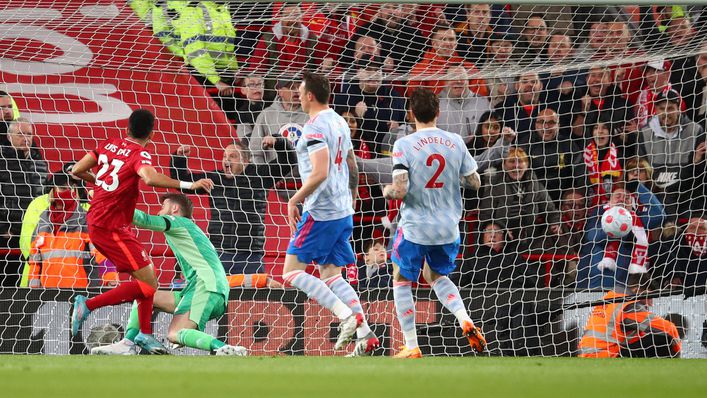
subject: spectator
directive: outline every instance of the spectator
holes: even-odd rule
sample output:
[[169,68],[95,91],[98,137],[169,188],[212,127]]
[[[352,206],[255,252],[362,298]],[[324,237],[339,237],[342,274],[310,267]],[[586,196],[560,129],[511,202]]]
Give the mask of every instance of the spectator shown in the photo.
[[388,261],[388,256],[384,242],[379,239],[368,239],[363,246],[363,261],[360,262],[358,273],[358,283],[360,288],[367,289],[388,288],[391,284],[392,268]]
[[[609,201],[606,205],[594,208],[585,227],[584,240],[580,249],[580,258],[577,275],[577,288],[599,288],[612,289],[617,286],[626,286],[629,274],[646,272],[646,260],[648,245],[648,239],[646,230],[650,228],[651,221],[662,220],[662,208],[658,206],[651,206],[648,212],[641,214],[635,213],[636,205],[635,197],[625,184],[615,183]],[[634,223],[632,230],[627,236],[620,240],[609,239],[601,226],[601,218],[605,210],[613,206],[621,206],[633,213]],[[649,192],[643,194],[652,196],[648,203],[658,202],[654,195]]]
[[623,170],[617,148],[611,139],[612,125],[604,117],[588,127],[592,135],[592,139],[584,150],[584,164],[586,168],[590,192],[592,206],[604,205],[608,200],[608,196],[612,191],[612,186],[613,182],[618,181],[622,176]]
[[9,123],[7,135],[8,143],[2,145],[0,160],[0,221],[0,236],[7,247],[14,248],[18,247],[23,213],[33,199],[43,193],[48,171],[47,165],[38,149],[32,148],[33,136],[33,126],[27,119],[19,118]]
[[[246,68],[265,75],[269,78],[279,79],[285,76],[292,76],[305,70],[316,70],[325,57],[324,44],[320,44],[316,35],[303,24],[303,13],[299,5],[295,3],[285,3],[276,14],[276,22],[271,29],[264,32],[252,54],[248,59]],[[333,66],[330,57],[328,67]]]
[[704,95],[707,84],[707,41],[701,45],[698,55],[679,58],[674,61],[672,69],[671,82],[682,97],[687,106],[687,114],[689,118],[699,124],[705,129],[707,126],[707,96]]
[[281,78],[275,83],[278,95],[272,104],[264,109],[256,119],[248,144],[253,164],[264,164],[272,162],[277,156],[275,149],[271,146],[263,146],[263,138],[270,136],[279,136],[287,138],[295,145],[301,135],[304,124],[309,120],[309,116],[302,111],[299,99],[298,81],[291,78]]
[[384,60],[385,65],[393,65],[395,72],[406,73],[418,62],[424,49],[424,42],[421,38],[421,34],[418,28],[409,24],[407,16],[402,14],[402,6],[398,4],[388,3],[382,5],[373,20],[359,28],[351,38],[346,52],[343,57],[344,62],[350,63],[354,52],[354,46],[360,36],[369,36],[376,40],[382,46],[380,55]]
[[703,128],[693,122],[680,111],[681,97],[673,89],[659,94],[654,102],[656,110],[656,114],[640,132],[640,152],[654,168],[656,186],[665,192],[664,201],[669,219],[674,222],[680,212],[686,210],[687,203],[680,203],[680,193],[689,189],[690,181],[682,181],[681,170],[693,164],[701,163],[704,159],[705,147],[705,140]]
[[[650,305],[650,300],[632,301],[626,300],[597,306],[593,308],[582,338],[579,344],[579,357],[590,358],[647,357],[679,357],[681,350],[681,342],[676,326],[671,322],[651,312]],[[641,275],[632,275],[628,286],[618,286],[613,288],[605,295],[604,299],[618,298],[648,292],[648,278]]]
[[98,264],[105,262],[105,258],[98,253],[90,242],[86,218],[87,212],[80,204],[76,186],[68,175],[60,171],[52,176],[52,191],[48,208],[41,213],[32,240],[29,261],[29,288],[80,288],[118,285],[118,273],[113,269],[108,269]]
[[339,3],[324,3],[318,11],[315,7],[319,5],[310,5],[313,9],[309,12],[305,11],[303,20],[308,28],[319,38],[320,44],[319,46],[323,53],[322,67],[321,72],[326,73],[330,72],[335,68],[345,49],[349,39],[353,34],[358,23],[357,18],[358,12],[355,6]]
[[574,137],[583,140],[589,140],[592,132],[587,126],[595,124],[600,116],[605,120],[609,120],[615,128],[622,129],[625,125],[629,130],[635,127],[634,115],[627,103],[622,97],[619,88],[611,82],[611,71],[608,67],[592,66],[587,73],[586,88],[577,91],[572,112],[573,117],[572,124],[572,130]]
[[0,145],[8,145],[7,132],[9,123],[19,117],[19,111],[12,97],[6,91],[0,91]]
[[183,181],[196,181],[206,176],[214,181],[215,186],[210,193],[210,209],[211,217],[208,228],[209,238],[218,252],[227,273],[233,274],[254,273],[262,273],[265,237],[265,229],[264,220],[267,208],[267,191],[273,187],[278,179],[289,174],[297,159],[289,139],[269,136],[262,139],[261,144],[264,148],[274,147],[278,157],[269,163],[256,165],[252,163],[248,149],[241,143],[230,144],[225,148],[222,163],[222,169],[204,173],[193,173],[187,167],[187,157],[192,152],[189,146],[180,146],[171,160],[171,175]]
[[521,32],[521,37],[517,46],[516,50],[520,59],[523,64],[544,63],[547,58],[547,51],[548,31],[547,24],[542,14],[531,14],[525,24]]
[[255,123],[263,109],[264,105],[263,94],[264,96],[264,82],[263,78],[257,75],[251,75],[243,79],[243,85],[241,89],[245,96],[245,100],[239,102],[236,108],[235,116],[237,137],[242,140],[248,142],[253,132]]
[[[530,162],[528,156],[523,149],[514,146],[509,151],[503,163],[503,172],[496,174],[491,180],[490,184],[483,187],[483,192],[479,208],[479,220],[483,223],[489,222],[500,223],[506,227],[510,239],[514,241],[514,248],[520,241],[531,240],[545,236],[550,232],[556,235],[560,230],[560,216],[546,190],[537,180],[533,172],[529,170]],[[546,222],[538,222],[542,217]],[[549,223],[549,231],[544,227]]]
[[517,76],[515,83],[516,94],[509,96],[500,108],[501,115],[505,126],[513,128],[519,135],[519,142],[527,142],[533,127],[533,121],[537,118],[543,86],[536,72],[525,72]]
[[469,89],[473,92],[481,96],[488,96],[488,90],[483,80],[475,76],[478,72],[474,65],[457,55],[456,50],[457,43],[456,39],[456,35],[453,29],[447,25],[437,25],[431,36],[430,47],[424,55],[421,61],[413,67],[410,73],[411,77],[408,87],[407,95],[413,92],[416,88],[421,87],[430,89],[437,94],[445,87],[446,81],[439,78],[452,66],[463,66],[471,76]]
[[[50,208],[51,199],[54,195],[54,187],[48,193],[37,197],[33,199],[25,210],[22,220],[22,226],[19,241],[19,246],[24,260],[29,260],[31,250],[31,246],[35,230],[43,213]],[[71,161],[64,164],[61,170],[54,173],[46,183],[53,183],[54,177],[63,175],[71,177],[69,181],[72,189],[78,194],[79,198],[80,206],[87,212],[90,208],[86,191],[82,180],[71,175],[72,168],[76,162]],[[29,262],[25,261],[24,268],[19,287],[28,287],[29,266]]]
[[487,50],[487,45],[490,37],[493,32],[491,25],[491,6],[488,4],[468,4],[466,7],[466,21],[457,25],[455,30],[459,36],[459,40],[457,48],[459,55],[467,61],[479,67],[483,66],[487,62],[489,54]]
[[630,158],[626,163],[625,170],[626,181],[637,181],[655,193],[657,193],[661,191],[655,184],[653,178],[653,168],[645,158],[639,157]]
[[[385,200],[382,196],[381,188],[378,184],[370,183],[367,174],[363,173],[359,173],[358,194],[355,203],[355,209],[361,217],[361,220],[355,223],[353,234],[354,244],[359,246],[365,237],[369,237],[373,233],[374,223],[368,220],[370,218],[375,219],[384,215],[386,206]],[[347,110],[342,113],[342,116],[349,126],[355,156],[360,159],[367,160],[372,158],[372,153],[370,147],[366,141],[361,139],[361,132],[359,128],[359,120],[356,116],[353,110]]]
[[355,81],[342,87],[342,91],[334,96],[334,106],[340,113],[347,109],[352,109],[357,117],[361,120],[361,139],[367,143],[370,147],[373,157],[383,155],[389,140],[388,135],[405,121],[404,100],[394,93],[389,85],[384,84],[382,76],[382,63],[380,58],[374,58],[358,71]]
[[[356,40],[354,47],[353,60],[344,69],[342,73],[341,86],[349,83],[355,79],[357,72],[373,59],[380,57],[381,49],[380,44],[372,37],[363,35]],[[384,62],[383,69],[392,70],[392,58],[387,57]],[[385,61],[388,61],[388,65],[385,65]]]
[[560,203],[561,193],[575,186],[583,186],[582,180],[586,177],[586,170],[583,164],[581,153],[568,138],[560,136],[559,117],[555,111],[547,107],[540,111],[535,121],[535,129],[526,143],[519,142],[531,158],[531,167],[538,180],[546,189],[549,195],[556,204]]
[[[553,247],[544,246],[545,251],[557,252],[561,254],[574,255],[579,254],[584,235],[585,227],[587,221],[588,207],[588,200],[582,191],[575,188],[563,192],[560,205],[562,230],[558,237],[557,241]],[[578,260],[566,260],[564,270],[561,275],[561,279],[557,284],[561,286],[567,286],[575,282]]]
[[[197,79],[205,84],[215,86],[218,90],[220,96],[227,97],[234,93],[233,82],[233,77],[239,66],[235,56],[235,43],[236,31],[232,23],[228,4],[218,4],[212,0],[197,3],[189,2],[182,5],[177,5],[178,17],[172,21],[175,36],[182,45],[186,63],[195,70]],[[233,105],[221,104],[223,109],[232,109]]]
[[[589,31],[587,39],[583,46],[580,47],[578,51],[577,58],[584,61],[603,60],[606,56],[608,46],[606,42],[606,36],[608,24],[600,18],[591,22],[589,26]],[[583,29],[579,32],[582,33]]]
[[515,80],[512,76],[508,75],[508,71],[518,67],[517,62],[513,59],[514,39],[508,34],[494,34],[490,36],[487,48],[489,52],[490,61],[485,66],[483,72],[487,77],[486,81],[490,92],[489,98],[492,106],[496,107],[501,104],[510,96],[516,93],[515,86]]
[[568,64],[572,63],[574,59],[574,50],[571,39],[568,35],[555,33],[550,36],[547,49],[548,59],[548,63],[551,68],[549,72],[545,72],[540,74],[541,81],[546,91],[546,97],[545,104],[549,107],[555,109],[560,116],[561,123],[563,130],[571,126],[573,116],[572,110],[576,88],[585,86],[586,80],[584,73],[578,69],[568,68]]
[[440,94],[440,112],[437,125],[441,129],[458,134],[462,137],[467,144],[471,141],[476,130],[478,121],[481,115],[491,109],[489,101],[485,97],[480,97],[473,93],[469,89],[469,77],[464,67],[459,66],[448,69],[448,78],[445,89]]
[[506,244],[505,231],[502,225],[497,222],[489,222],[482,227],[478,244],[473,255],[463,260],[458,270],[458,287],[463,288],[528,288],[536,287],[537,277],[531,274],[526,263],[521,257],[519,252],[514,250]]
[[477,162],[478,167],[477,171],[483,175],[485,170],[489,169],[489,177],[496,172],[495,165],[502,163],[516,138],[516,134],[512,129],[502,127],[502,122],[497,114],[493,111],[488,111],[480,116],[475,133],[472,140],[467,145],[471,154]]
[[667,31],[669,39],[671,45],[680,50],[685,51],[699,44],[698,40],[702,39],[694,27],[689,16],[682,16],[671,19],[667,27]]
[[693,214],[681,234],[676,235],[669,246],[668,250],[664,250],[653,262],[659,269],[653,274],[662,278],[663,286],[674,288],[689,288],[707,285],[707,221],[704,217]]
[[[674,90],[670,82],[670,63],[664,60],[658,60],[649,62],[645,66],[644,78],[646,83],[638,96],[636,105],[637,109],[636,113],[638,120],[638,124],[641,128],[646,125],[651,117],[655,115],[655,106],[654,102],[659,93]],[[685,105],[681,100],[681,110],[686,110]]]
[[639,6],[640,30],[640,36],[646,49],[650,51],[662,50],[671,45],[679,49],[684,51],[685,45],[698,36],[691,25],[690,18],[681,7],[677,6],[679,10],[672,7],[657,6],[655,12],[651,6]]

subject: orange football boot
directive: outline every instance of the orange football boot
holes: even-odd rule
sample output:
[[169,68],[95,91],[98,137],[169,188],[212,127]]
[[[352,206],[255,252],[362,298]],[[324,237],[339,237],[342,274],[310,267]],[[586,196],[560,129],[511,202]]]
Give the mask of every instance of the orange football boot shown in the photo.
[[422,358],[422,354],[420,348],[418,347],[411,349],[406,348],[408,347],[402,346],[401,351],[394,355],[394,358],[400,358],[405,359],[405,358],[409,359],[413,359]]
[[483,353],[486,348],[487,343],[482,333],[480,328],[479,328],[469,321],[465,321],[462,326],[463,335],[467,338],[472,349],[477,353]]

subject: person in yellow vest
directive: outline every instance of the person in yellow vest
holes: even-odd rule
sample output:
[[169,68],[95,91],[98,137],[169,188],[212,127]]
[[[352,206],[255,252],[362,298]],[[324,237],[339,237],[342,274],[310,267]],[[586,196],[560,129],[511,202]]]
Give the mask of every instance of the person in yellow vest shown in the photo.
[[87,211],[80,205],[78,192],[70,177],[61,171],[52,176],[53,187],[49,199],[49,206],[39,214],[37,225],[34,231],[30,248],[28,267],[28,286],[34,288],[84,288],[92,286],[115,285],[119,279],[117,273],[113,270],[105,268],[104,257],[98,253],[90,242],[86,219]]
[[173,21],[179,17],[181,11],[186,5],[186,3],[177,1],[171,1],[159,0],[153,6],[150,15],[151,19],[150,21],[154,36],[158,38],[167,48],[171,53],[180,58],[184,59],[184,50],[179,36],[175,33]]
[[[679,357],[681,350],[681,341],[676,326],[671,322],[650,312],[651,300],[620,301],[594,307],[586,326],[578,347],[579,357],[588,358],[649,357]],[[647,274],[634,274],[629,277],[629,287],[623,288],[616,288],[605,295],[603,299],[609,299],[626,296],[647,291],[648,280]]]
[[218,4],[213,1],[167,1],[168,9],[178,10],[178,16],[172,20],[173,31],[176,39],[180,41],[183,50],[186,63],[197,72],[197,78],[207,85],[212,85],[217,88],[221,96],[231,96],[234,92],[233,77],[238,68],[238,64],[235,54],[236,30],[232,22],[228,4]]
[[155,5],[156,1],[154,0],[130,0],[129,5],[133,10],[138,18],[142,21],[148,23],[151,21],[151,14]]
[[[50,207],[50,203],[54,193],[53,188],[49,193],[39,196],[32,200],[26,209],[23,216],[19,242],[19,246],[22,254],[22,258],[25,262],[23,271],[19,287],[28,287],[30,266],[28,260],[30,256],[32,242],[34,238],[34,233],[38,225],[41,214]],[[82,181],[73,178],[69,181],[80,197],[80,205],[84,210],[88,211],[90,207],[86,191]],[[51,178],[58,173],[63,173],[68,175],[75,162],[71,161],[64,164],[62,168],[51,176],[48,184],[52,183]]]

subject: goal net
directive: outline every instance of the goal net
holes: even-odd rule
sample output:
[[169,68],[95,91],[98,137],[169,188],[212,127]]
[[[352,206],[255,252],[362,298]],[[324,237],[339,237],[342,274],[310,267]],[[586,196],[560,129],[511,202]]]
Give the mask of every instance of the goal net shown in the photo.
[[[103,308],[91,314],[77,337],[69,336],[70,300],[78,293],[92,296],[130,278],[91,246],[85,219],[93,187],[73,180],[66,170],[105,139],[125,136],[129,113],[142,107],[156,114],[156,134],[148,149],[158,170],[182,180],[206,175],[217,183],[210,195],[188,194],[194,205],[193,219],[206,233],[220,256],[231,288],[225,314],[206,323],[205,331],[257,355],[333,355],[339,319],[295,289],[283,286],[282,267],[291,234],[287,218],[287,201],[301,184],[292,150],[309,118],[300,107],[297,88],[304,70],[326,74],[332,85],[331,107],[348,122],[360,173],[351,243],[358,260],[341,271],[358,292],[370,325],[383,344],[379,354],[390,355],[404,343],[393,302],[391,254],[401,203],[382,198],[383,187],[392,181],[391,150],[396,140],[417,131],[406,101],[415,89],[432,89],[441,100],[437,126],[461,136],[476,161],[482,182],[480,190],[464,189],[457,269],[448,276],[457,284],[472,318],[487,336],[490,356],[577,356],[582,338],[594,334],[592,309],[610,312],[616,330],[603,336],[626,351],[629,338],[642,338],[648,329],[682,339],[682,357],[704,357],[705,287],[707,283],[707,239],[705,137],[707,55],[704,43],[707,15],[702,6],[659,5],[593,6],[580,2],[563,5],[511,4],[414,4],[410,3],[62,0],[36,2],[9,0],[0,5],[0,187],[0,353],[80,354],[124,334],[131,304]],[[451,314],[441,305],[423,277],[415,283],[417,334],[425,355],[471,355],[471,350]],[[154,264],[162,290],[179,290],[185,286],[184,275],[162,233],[134,230]],[[157,215],[163,191],[142,185],[137,209]],[[635,336],[619,335],[622,323],[638,305],[652,316],[638,321]],[[656,298],[636,304],[596,300],[648,291]],[[166,337],[171,315],[155,311],[155,335]],[[601,217],[613,206],[622,207],[631,218]]]

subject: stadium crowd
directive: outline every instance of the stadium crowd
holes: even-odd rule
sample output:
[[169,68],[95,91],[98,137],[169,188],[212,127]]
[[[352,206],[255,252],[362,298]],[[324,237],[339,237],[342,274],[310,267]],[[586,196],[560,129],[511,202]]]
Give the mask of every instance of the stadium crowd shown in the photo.
[[[460,134],[480,166],[482,189],[465,191],[464,248],[457,279],[462,286],[519,287],[563,286],[578,289],[609,289],[626,284],[631,269],[646,268],[656,286],[690,287],[707,283],[707,221],[705,188],[707,45],[703,45],[706,14],[698,7],[597,7],[384,4],[378,5],[198,2],[135,0],[129,4],[172,54],[182,59],[234,124],[237,137],[225,150],[221,168],[205,173],[217,183],[210,195],[211,217],[208,234],[231,273],[263,273],[266,196],[271,188],[286,196],[290,192],[285,177],[298,174],[290,149],[308,118],[300,106],[296,84],[303,69],[326,73],[334,84],[332,107],[348,121],[362,174],[356,203],[357,223],[353,242],[360,257],[358,285],[361,289],[388,286],[391,268],[384,250],[393,234],[399,203],[382,199],[381,185],[390,181],[390,153],[394,140],[415,131],[405,99],[420,86],[430,88],[441,96],[440,128]],[[85,189],[61,169],[53,174],[52,183],[40,150],[32,140],[32,127],[7,93],[0,93],[2,142],[0,224],[4,247],[22,249],[24,264],[6,266],[5,275],[26,273],[23,285],[50,287],[53,278],[36,274],[54,269],[50,264],[37,264],[45,226],[54,235],[62,233],[87,210]],[[79,257],[72,251],[72,287],[113,283],[110,264],[98,264],[88,243]],[[635,213],[641,231],[619,241],[609,239],[598,223],[606,205],[620,204]],[[188,147],[176,150],[170,164],[173,175],[185,180],[199,179],[203,171],[187,169]],[[551,256],[551,268],[528,258],[539,253]],[[7,276],[5,284],[18,283]]]

